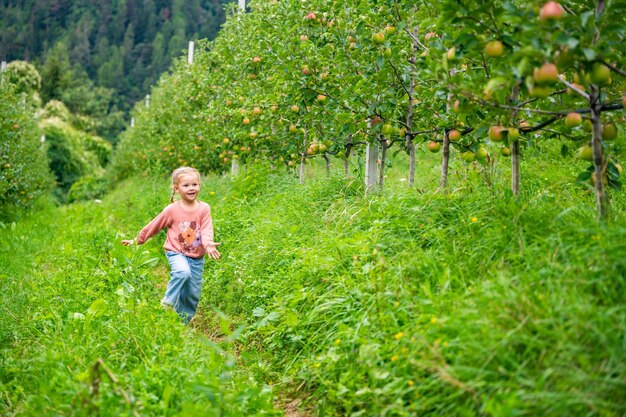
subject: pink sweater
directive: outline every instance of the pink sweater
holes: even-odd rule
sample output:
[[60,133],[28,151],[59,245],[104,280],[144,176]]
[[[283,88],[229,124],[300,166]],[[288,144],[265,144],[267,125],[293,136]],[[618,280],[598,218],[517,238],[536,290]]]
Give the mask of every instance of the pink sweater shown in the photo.
[[164,246],[164,250],[178,252],[193,258],[201,258],[205,255],[207,248],[215,248],[213,227],[210,206],[206,203],[199,201],[198,207],[190,212],[183,209],[179,202],[175,202],[164,208],[162,212],[141,230],[137,237],[137,244],[142,244],[163,229],[167,227],[167,236]]

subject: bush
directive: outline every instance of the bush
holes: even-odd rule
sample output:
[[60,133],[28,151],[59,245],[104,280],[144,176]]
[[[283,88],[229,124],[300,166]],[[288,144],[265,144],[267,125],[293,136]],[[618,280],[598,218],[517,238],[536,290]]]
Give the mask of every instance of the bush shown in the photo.
[[20,98],[11,84],[5,83],[0,86],[0,207],[5,214],[9,212],[8,208],[12,206],[28,208],[39,195],[51,189],[52,181],[44,149],[40,141],[40,132],[32,116],[23,106]]
[[108,182],[105,177],[91,176],[84,176],[72,184],[67,196],[67,200],[69,203],[77,201],[97,199],[103,197],[108,187]]

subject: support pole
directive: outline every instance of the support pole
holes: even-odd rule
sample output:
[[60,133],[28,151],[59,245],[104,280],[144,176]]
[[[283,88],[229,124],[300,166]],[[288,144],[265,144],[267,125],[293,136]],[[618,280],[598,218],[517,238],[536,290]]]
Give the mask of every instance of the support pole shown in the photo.
[[190,66],[193,62],[194,56],[194,41],[189,41],[188,52],[188,64],[190,64]]
[[377,185],[377,171],[378,145],[375,143],[368,143],[366,148],[366,152],[365,181],[366,191],[370,191],[375,189]]

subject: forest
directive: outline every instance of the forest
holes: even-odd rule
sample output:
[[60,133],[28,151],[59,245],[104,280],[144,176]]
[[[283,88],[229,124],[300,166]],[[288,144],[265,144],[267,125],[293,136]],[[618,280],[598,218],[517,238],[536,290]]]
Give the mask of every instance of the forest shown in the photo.
[[186,49],[189,41],[214,38],[225,18],[224,7],[226,1],[210,0],[84,1],[35,0],[31,1],[0,1],[0,57],[4,62],[26,61],[36,66],[42,77],[41,98],[44,103],[54,99],[63,102],[71,112],[93,117],[98,120],[95,133],[112,142],[130,120],[128,112],[136,102],[143,99],[152,86],[169,67],[172,61]]

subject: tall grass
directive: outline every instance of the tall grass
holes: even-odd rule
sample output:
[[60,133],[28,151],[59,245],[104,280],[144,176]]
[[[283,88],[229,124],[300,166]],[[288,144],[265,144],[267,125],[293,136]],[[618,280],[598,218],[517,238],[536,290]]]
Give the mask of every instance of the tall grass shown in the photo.
[[273,415],[277,397],[300,397],[310,414],[362,416],[620,416],[626,413],[625,215],[623,194],[614,193],[611,222],[597,224],[590,191],[572,180],[580,167],[547,165],[528,148],[524,162],[522,195],[513,197],[507,190],[507,165],[502,160],[490,167],[454,165],[447,192],[437,191],[438,157],[420,154],[417,188],[407,189],[402,159],[393,159],[384,190],[366,194],[361,179],[326,173],[316,162],[310,165],[304,186],[294,176],[251,165],[236,178],[209,176],[203,180],[202,198],[211,204],[222,260],[207,263],[200,310],[189,328],[181,325],[175,316],[156,307],[168,277],[161,251],[162,235],[135,249],[121,248],[117,240],[133,234],[168,202],[166,179],[135,179],[123,184],[100,204],[88,203],[44,210],[16,223],[3,225],[0,268],[3,321],[0,325],[0,409],[6,415],[127,415]]

